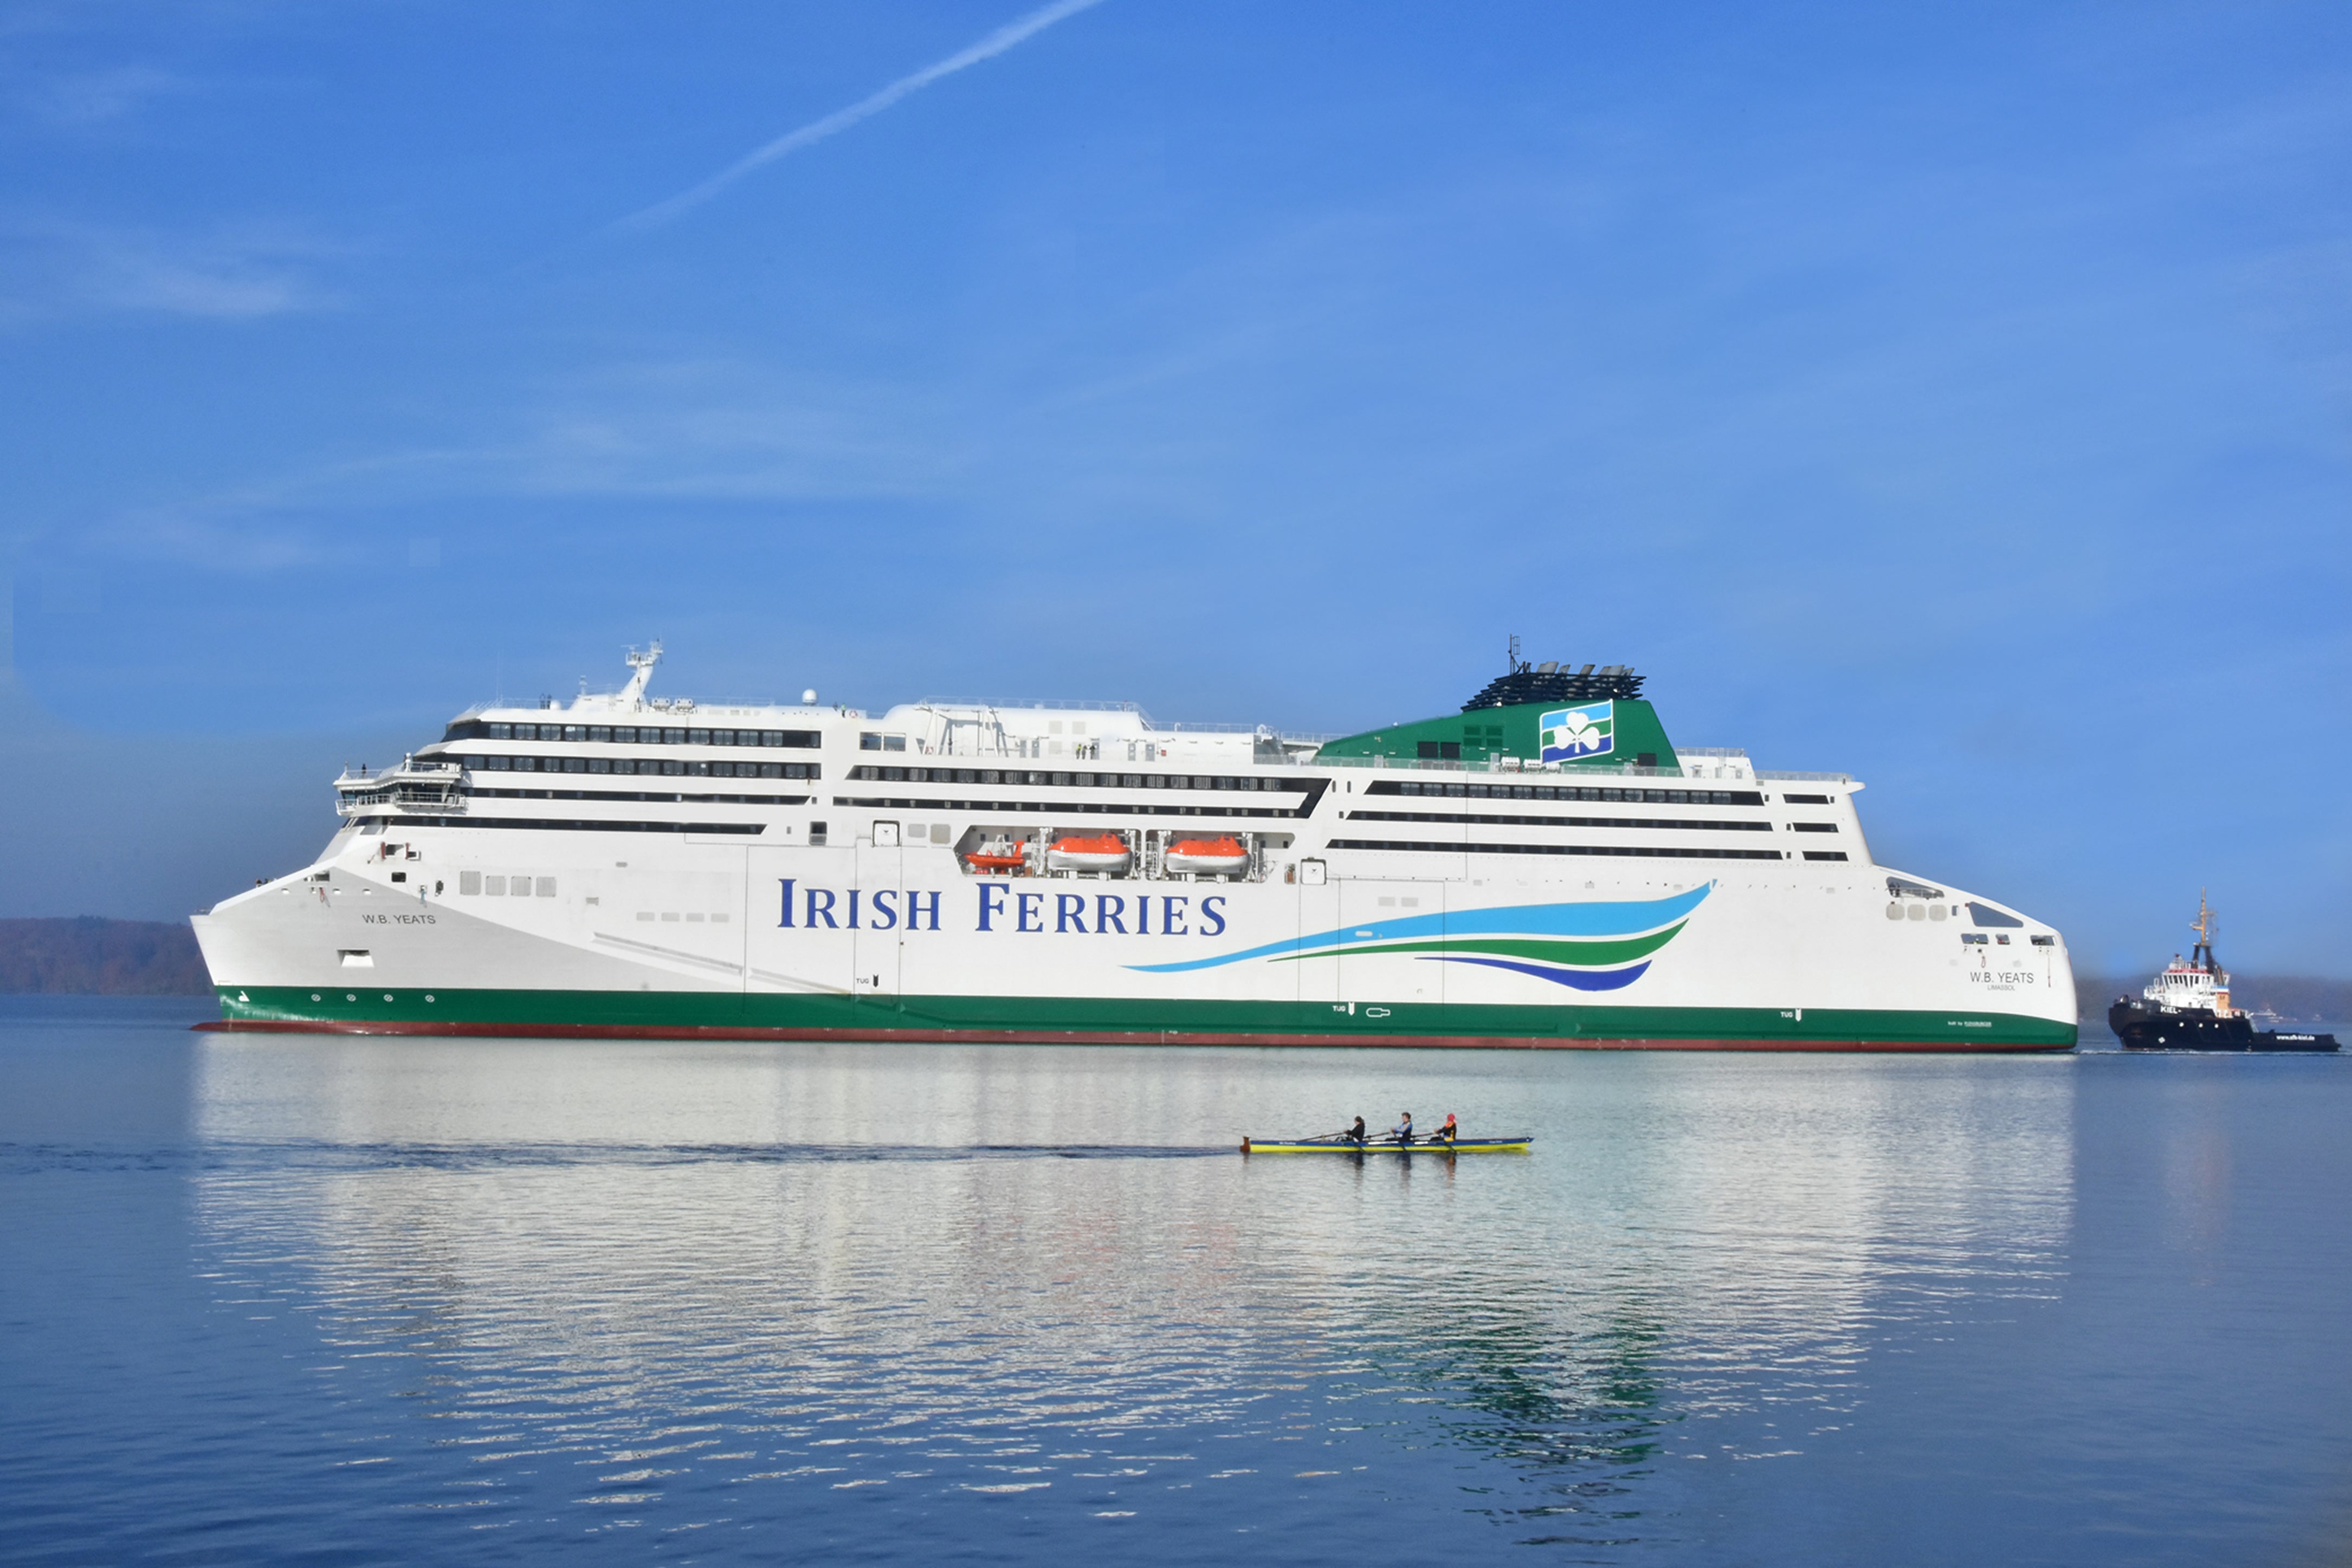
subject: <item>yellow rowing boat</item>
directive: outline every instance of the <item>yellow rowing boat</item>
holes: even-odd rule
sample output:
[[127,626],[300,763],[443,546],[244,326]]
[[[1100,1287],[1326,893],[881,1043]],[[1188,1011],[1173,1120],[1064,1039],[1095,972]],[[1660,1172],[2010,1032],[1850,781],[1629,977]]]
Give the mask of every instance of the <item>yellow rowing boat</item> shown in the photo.
[[1407,1144],[1391,1137],[1375,1137],[1360,1142],[1337,1134],[1320,1137],[1261,1139],[1243,1138],[1240,1153],[1248,1154],[1403,1155],[1451,1155],[1529,1152],[1532,1136],[1444,1140],[1424,1136]]

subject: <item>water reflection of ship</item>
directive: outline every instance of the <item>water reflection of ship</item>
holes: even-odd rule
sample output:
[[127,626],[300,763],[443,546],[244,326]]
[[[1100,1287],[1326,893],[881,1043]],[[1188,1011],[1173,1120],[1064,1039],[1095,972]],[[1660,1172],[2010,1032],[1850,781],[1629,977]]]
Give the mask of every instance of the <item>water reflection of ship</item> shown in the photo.
[[[1502,1223],[1494,1234],[1446,1233],[1461,1255],[1487,1245],[1508,1254],[1434,1281],[1423,1277],[1349,1290],[1340,1278],[1320,1283],[1352,1303],[1333,1328],[1380,1345],[1371,1380],[1403,1384],[1433,1406],[1452,1444],[1500,1459],[1520,1474],[1522,1489],[1484,1488],[1492,1514],[1549,1522],[1552,1542],[1624,1542],[1641,1531],[1648,1477],[1669,1454],[1786,1454],[1818,1423],[1842,1421],[1870,1345],[1906,1321],[1948,1323],[1967,1298],[2047,1294],[2071,1215],[2071,1101],[2044,1084],[1990,1085],[1956,1073],[1944,1086],[1907,1082],[1901,1102],[1869,1103],[1874,1083],[1781,1080],[1644,1084],[1628,1120],[1680,1133],[1613,1145],[1614,1168],[1568,1174],[1580,1197],[1551,1218]],[[1923,1207],[1948,1217],[1925,1277],[1902,1236]],[[1396,1184],[1425,1182],[1433,1172],[1396,1171]],[[1696,1415],[1727,1418],[1705,1429],[1689,1424]],[[1479,1210],[1507,1219],[1488,1197]],[[1703,1249],[1675,1239],[1713,1238]]]
[[[1507,1270],[1452,1277],[1439,1291],[1417,1286],[1390,1303],[1404,1321],[1399,1364],[1391,1369],[1445,1396],[1455,1441],[1538,1471],[1572,1467],[1578,1496],[1613,1495],[1625,1488],[1593,1476],[1594,1469],[1643,1464],[1658,1456],[1666,1383],[1653,1363],[1668,1334],[1650,1312],[1629,1301],[1605,1306],[1584,1323],[1559,1311],[1553,1291]],[[1450,1186],[1460,1174],[1449,1165],[1444,1176]],[[1400,1180],[1414,1180],[1410,1166],[1400,1167]]]
[[[1657,1462],[1696,1413],[1771,1419],[1792,1406],[1831,1413],[1861,1348],[1900,1313],[1904,1215],[1969,1194],[1943,1234],[1933,1313],[1950,1313],[1957,1267],[1995,1291],[2049,1264],[2069,1213],[2072,1123],[2061,1083],[1980,1082],[1959,1068],[1915,1067],[1894,1097],[1874,1067],[1710,1065],[1614,1078],[1606,1125],[1644,1129],[1508,1173],[1348,1164],[1243,1166],[1241,1163],[940,1157],[979,1128],[1016,1144],[1057,1117],[1132,1122],[1142,1099],[1166,1125],[1219,1126],[1229,1111],[1230,1069],[1176,1059],[1144,1079],[1081,1052],[979,1052],[932,1058],[921,1071],[815,1048],[785,1056],[566,1053],[566,1093],[546,1095],[540,1047],[453,1045],[420,1071],[417,1046],[219,1041],[198,1078],[199,1135],[227,1149],[320,1140],[316,1159],[264,1183],[226,1167],[198,1181],[201,1213],[221,1255],[303,1258],[321,1334],[362,1364],[395,1354],[423,1364],[436,1409],[518,1435],[517,1452],[631,1448],[644,1412],[692,1402],[719,1376],[749,1419],[844,1435],[1129,1428],[1241,1436],[1262,1429],[1267,1397],[1296,1398],[1329,1439],[1391,1427],[1402,1450],[1450,1448],[1477,1477],[1477,1506],[1553,1534],[1633,1530]],[[898,1162],[793,1152],[778,1140],[814,1115],[847,1145],[890,1128],[917,1146]],[[1368,1265],[1361,1220],[1377,1215],[1387,1269]],[[1425,1249],[1391,1227],[1429,1220]]]
[[1662,1325],[1629,1310],[1616,1312],[1581,1335],[1582,1354],[1570,1348],[1580,1343],[1531,1315],[1455,1332],[1445,1347],[1454,1361],[1451,1381],[1463,1418],[1451,1423],[1456,1439],[1516,1463],[1545,1469],[1570,1467],[1578,1471],[1579,1495],[1591,1496],[1591,1468],[1641,1465],[1657,1458],[1665,1424],[1666,1381],[1654,1363],[1667,1337]]

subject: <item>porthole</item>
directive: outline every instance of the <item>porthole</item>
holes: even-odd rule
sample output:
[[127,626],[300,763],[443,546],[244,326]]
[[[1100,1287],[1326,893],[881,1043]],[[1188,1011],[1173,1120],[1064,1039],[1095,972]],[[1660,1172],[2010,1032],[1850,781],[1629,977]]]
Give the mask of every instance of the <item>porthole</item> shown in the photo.
[[1927,916],[1927,907],[1924,904],[1915,904],[1909,906],[1908,918],[1915,921],[1925,921]]
[[1903,905],[1898,902],[1890,902],[1886,907],[1886,917],[1891,921],[1901,921],[1904,917]]
[[357,998],[355,994],[347,993],[346,998],[347,1002],[355,1002]]
[[1948,918],[1946,907],[1940,904],[1928,906],[1928,918],[1932,921],[1942,921]]
[[310,997],[310,1000],[315,1003],[321,1000],[320,994],[314,993]]
[[383,1000],[388,1003],[392,1002],[395,999],[393,994],[387,993],[383,995]]
[[430,1005],[435,1002],[436,998],[433,994],[428,993],[424,996],[424,1001]]

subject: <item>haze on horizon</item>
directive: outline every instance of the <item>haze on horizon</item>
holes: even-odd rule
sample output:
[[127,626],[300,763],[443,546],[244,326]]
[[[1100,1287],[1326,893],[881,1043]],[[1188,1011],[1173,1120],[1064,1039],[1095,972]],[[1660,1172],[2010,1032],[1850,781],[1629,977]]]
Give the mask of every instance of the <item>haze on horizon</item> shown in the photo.
[[825,697],[871,708],[932,693],[1137,699],[1158,716],[1339,732],[1452,710],[1498,669],[1511,632],[1532,657],[1634,665],[1678,743],[1745,746],[1763,767],[1851,771],[1877,859],[2025,907],[2063,928],[2083,970],[2127,974],[2183,946],[2200,887],[2223,913],[2222,956],[2244,971],[2352,976],[2346,537],[2352,512],[2352,14],[2319,5],[1994,7],[1939,16],[1868,7],[1249,6],[1100,2],[829,8],[25,6],[0,35],[0,412],[9,664],[0,671],[0,914],[173,917],[308,859],[333,828],[327,780],[345,760],[388,761],[474,701],[617,685],[622,646],[662,636],[668,693]]

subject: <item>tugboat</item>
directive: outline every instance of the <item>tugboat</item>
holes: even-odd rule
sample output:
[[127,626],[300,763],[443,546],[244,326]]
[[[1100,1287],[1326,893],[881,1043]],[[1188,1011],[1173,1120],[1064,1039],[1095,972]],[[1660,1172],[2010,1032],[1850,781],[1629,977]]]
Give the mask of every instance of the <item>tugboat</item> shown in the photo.
[[2336,1051],[2339,1045],[2334,1035],[2255,1030],[2250,1015],[2231,1006],[2230,976],[2220,968],[2211,950],[2211,937],[2219,924],[2200,891],[2200,915],[2192,928],[2199,937],[2187,962],[2176,955],[2170,966],[2144,989],[2142,998],[2119,998],[2108,1011],[2109,1025],[2126,1049],[2227,1051]]

